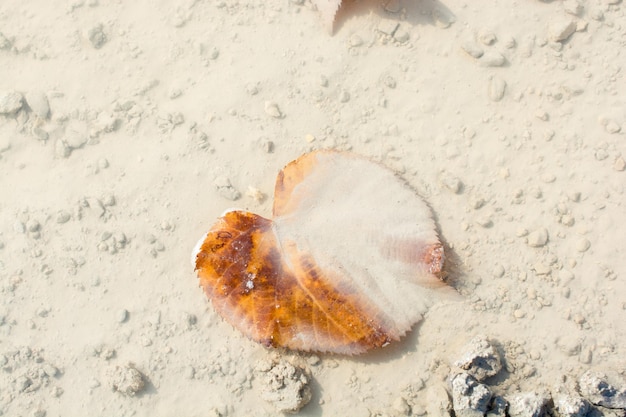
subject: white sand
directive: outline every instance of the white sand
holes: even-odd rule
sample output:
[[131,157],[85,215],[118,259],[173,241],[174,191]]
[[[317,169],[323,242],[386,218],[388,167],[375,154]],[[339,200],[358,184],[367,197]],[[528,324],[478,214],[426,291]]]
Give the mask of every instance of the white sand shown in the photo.
[[[309,2],[280,0],[223,1],[3,0],[0,6],[0,105],[10,110],[10,91],[25,94],[31,106],[0,117],[0,413],[12,416],[136,415],[141,416],[273,415],[273,407],[260,398],[261,382],[253,370],[258,361],[277,354],[245,338],[218,317],[198,287],[188,256],[198,238],[226,208],[237,206],[269,215],[274,177],[281,167],[310,148],[345,148],[381,161],[398,172],[420,192],[436,213],[442,236],[451,247],[451,281],[467,300],[461,304],[437,305],[404,341],[360,358],[321,357],[321,361],[285,351],[281,355],[311,362],[313,398],[301,415],[356,416],[402,413],[406,404],[419,416],[442,395],[449,369],[465,342],[480,333],[501,345],[508,367],[493,390],[502,394],[552,387],[591,368],[625,369],[626,341],[626,196],[626,87],[624,65],[625,5],[618,0],[582,0],[578,17],[574,1],[522,1],[400,0],[400,12],[388,13],[375,1],[361,2],[342,11],[334,36],[329,36]],[[132,397],[111,390],[120,369],[136,369],[146,377],[145,389]],[[262,203],[247,195],[252,186],[268,196]],[[42,93],[49,100],[50,116],[46,117]]]

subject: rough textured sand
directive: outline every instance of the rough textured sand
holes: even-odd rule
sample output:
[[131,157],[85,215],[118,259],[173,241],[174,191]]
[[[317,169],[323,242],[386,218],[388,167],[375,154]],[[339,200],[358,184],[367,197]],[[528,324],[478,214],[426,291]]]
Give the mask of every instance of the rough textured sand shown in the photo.
[[[620,0],[540,1],[391,0],[384,9],[378,1],[359,1],[341,9],[334,36],[328,34],[308,0],[233,1],[3,0],[0,8],[0,413],[9,416],[135,415],[140,416],[266,416],[277,412],[264,389],[273,358],[303,365],[313,399],[300,413],[311,416],[438,415],[437,404],[448,401],[450,368],[470,339],[481,333],[494,342],[506,366],[490,383],[491,390],[505,396],[527,391],[553,391],[589,370],[626,370],[626,196],[626,84],[624,77],[625,6]],[[275,175],[284,165],[306,151],[320,148],[348,149],[386,164],[407,180],[430,203],[449,249],[449,278],[466,301],[436,305],[406,339],[372,354],[351,358],[270,351],[246,339],[217,316],[199,288],[188,258],[196,241],[225,209],[236,206],[269,216]]]

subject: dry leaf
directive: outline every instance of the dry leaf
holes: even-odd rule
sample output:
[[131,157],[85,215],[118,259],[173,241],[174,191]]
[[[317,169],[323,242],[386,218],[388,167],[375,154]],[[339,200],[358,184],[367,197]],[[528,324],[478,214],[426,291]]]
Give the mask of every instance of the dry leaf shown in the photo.
[[356,354],[397,341],[420,320],[430,304],[439,298],[456,293],[440,279],[444,258],[443,247],[439,241],[431,211],[424,201],[392,171],[365,158],[343,152],[317,151],[303,156],[289,164],[279,173],[276,182],[272,220],[248,212],[227,211],[196,246],[192,260],[206,294],[222,317],[249,337],[268,346],[285,347],[296,350]]

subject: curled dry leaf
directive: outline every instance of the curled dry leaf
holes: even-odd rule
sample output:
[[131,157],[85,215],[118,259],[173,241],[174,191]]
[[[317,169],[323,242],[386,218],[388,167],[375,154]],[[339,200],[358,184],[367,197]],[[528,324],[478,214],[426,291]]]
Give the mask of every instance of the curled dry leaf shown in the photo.
[[430,304],[439,298],[458,294],[441,280],[444,254],[429,207],[402,179],[383,166],[353,154],[329,151],[317,151],[303,156],[287,165],[277,176],[272,220],[247,212],[234,210],[226,212],[199,242],[194,251],[192,260],[204,290],[218,312],[230,323],[252,339],[267,346],[284,347],[297,350],[357,354],[398,340],[421,319]]

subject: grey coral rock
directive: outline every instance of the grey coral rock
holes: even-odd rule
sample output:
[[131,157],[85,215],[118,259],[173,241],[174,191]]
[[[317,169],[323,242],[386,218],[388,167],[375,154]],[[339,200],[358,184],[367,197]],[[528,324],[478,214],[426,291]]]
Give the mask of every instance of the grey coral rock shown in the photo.
[[483,417],[487,411],[492,395],[490,389],[485,385],[480,383],[472,376],[467,373],[459,373],[452,377],[451,381],[453,405],[456,417]]
[[294,365],[284,360],[281,360],[259,370],[264,373],[263,380],[263,388],[261,396],[266,401],[274,405],[279,412],[296,413],[309,402],[312,396],[311,390],[309,386],[310,380],[310,372],[305,368]]
[[139,392],[143,390],[145,386],[144,376],[142,374],[131,362],[123,366],[116,366],[110,369],[108,373],[109,383],[114,392],[115,391],[130,397],[134,396]]
[[217,189],[219,194],[223,197],[229,200],[234,201],[241,197],[241,193],[236,189],[232,185],[230,181],[227,177],[223,176],[219,176],[214,180],[214,184]]
[[489,408],[486,417],[507,417],[506,410],[508,406],[508,402],[504,398],[500,396],[493,396],[491,400]]
[[0,91],[0,114],[12,115],[18,112],[22,108],[24,99],[22,94],[16,91]]
[[579,379],[580,392],[582,396],[588,399],[592,404],[614,409],[626,409],[626,378],[614,372],[602,372],[586,371]]
[[590,405],[588,401],[581,397],[564,394],[560,394],[554,398],[554,402],[556,414],[559,417],[586,417],[590,410]]
[[543,417],[547,416],[546,407],[550,399],[547,395],[540,394],[535,392],[526,392],[524,393],[520,393],[509,398],[509,417]]
[[469,374],[481,382],[488,378],[497,374],[502,368],[501,358],[496,349],[485,336],[476,336],[464,347],[462,357],[454,363],[455,365]]

